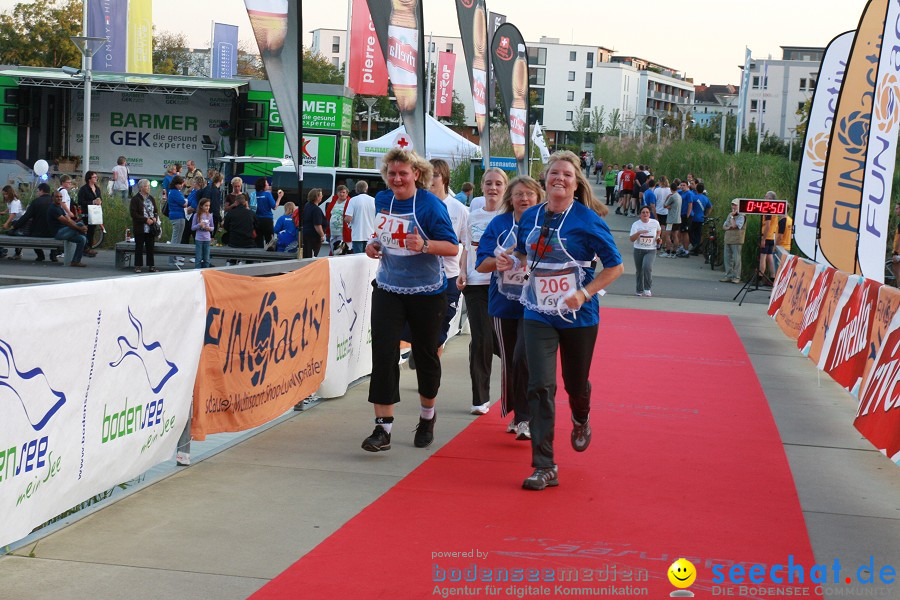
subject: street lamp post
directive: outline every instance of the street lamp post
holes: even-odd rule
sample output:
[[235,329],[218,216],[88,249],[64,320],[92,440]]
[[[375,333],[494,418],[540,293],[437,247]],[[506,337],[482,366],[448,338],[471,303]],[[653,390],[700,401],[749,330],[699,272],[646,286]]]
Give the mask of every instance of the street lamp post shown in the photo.
[[107,40],[107,38],[83,36],[70,36],[71,41],[73,42],[82,54],[83,58],[84,96],[84,109],[83,149],[85,170],[90,170],[90,132],[91,110],[91,88],[92,58]]
[[367,140],[371,140],[372,111],[372,109],[377,100],[376,98],[370,97],[364,97],[363,100],[368,108],[368,117],[367,136]]

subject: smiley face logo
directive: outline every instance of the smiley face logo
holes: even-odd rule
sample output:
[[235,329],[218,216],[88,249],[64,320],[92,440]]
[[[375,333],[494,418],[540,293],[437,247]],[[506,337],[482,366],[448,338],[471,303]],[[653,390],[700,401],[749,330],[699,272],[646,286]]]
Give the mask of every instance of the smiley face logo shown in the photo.
[[678,558],[669,568],[667,573],[670,583],[677,588],[688,588],[695,582],[697,574],[696,568],[691,562],[683,558]]

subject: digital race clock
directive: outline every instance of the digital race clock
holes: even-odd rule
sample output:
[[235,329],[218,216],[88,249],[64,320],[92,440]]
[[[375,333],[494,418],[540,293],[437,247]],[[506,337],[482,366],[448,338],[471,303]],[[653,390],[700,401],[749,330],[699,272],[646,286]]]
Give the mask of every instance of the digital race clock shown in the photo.
[[787,202],[779,200],[751,199],[739,199],[739,212],[744,214],[773,215],[779,215],[786,214],[787,206]]

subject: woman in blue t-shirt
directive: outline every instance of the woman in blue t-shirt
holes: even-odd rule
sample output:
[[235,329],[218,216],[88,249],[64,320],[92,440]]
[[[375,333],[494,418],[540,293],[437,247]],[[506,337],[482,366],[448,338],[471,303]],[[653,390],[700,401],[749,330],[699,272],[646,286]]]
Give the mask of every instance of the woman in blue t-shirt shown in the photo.
[[274,216],[273,212],[282,201],[284,194],[284,190],[279,190],[277,202],[273,197],[270,191],[271,187],[265,177],[261,177],[255,181],[257,208],[256,207],[257,223],[257,228],[256,243],[259,248],[262,248],[271,241],[274,231]]
[[293,214],[296,207],[293,202],[287,202],[284,206],[285,211],[276,222],[274,226],[274,232],[276,236],[276,251],[281,252],[290,252],[297,253],[299,246],[299,231],[293,219]]
[[[534,473],[523,481],[523,488],[535,490],[558,485],[558,471],[553,452],[557,352],[561,357],[562,377],[572,413],[571,444],[578,453],[587,449],[591,439],[589,419],[591,387],[589,375],[599,323],[599,303],[595,294],[604,289],[623,273],[622,260],[609,229],[602,218],[609,210],[593,196],[591,187],[580,167],[580,160],[575,154],[566,151],[554,153],[549,160],[546,178],[547,201],[524,212],[520,221],[515,255],[503,254],[497,257],[496,268],[501,272],[515,269],[524,262],[527,274],[521,297],[524,307],[524,335],[529,377],[527,396],[531,413],[532,457]],[[598,257],[604,269],[595,277],[593,261]]]
[[373,452],[389,450],[393,420],[393,405],[400,401],[399,386],[399,346],[404,326],[408,322],[412,341],[421,410],[413,445],[422,448],[432,444],[435,420],[435,402],[440,383],[439,337],[447,304],[445,291],[447,284],[442,256],[456,256],[459,245],[446,206],[442,200],[427,190],[432,182],[432,165],[414,153],[395,148],[385,155],[380,173],[389,187],[375,196],[375,237],[366,245],[366,255],[379,261],[372,298],[371,332],[372,344],[372,370],[368,399],[374,406],[376,425],[372,434],[362,442],[362,449]]
[[493,329],[499,344],[501,363],[501,416],[505,416],[512,410],[514,414],[505,431],[515,433],[517,440],[530,440],[530,413],[526,396],[526,386],[528,379],[528,371],[524,348],[524,338],[521,334],[523,325],[523,306],[519,301],[524,280],[524,269],[510,270],[500,273],[495,272],[497,255],[515,251],[519,221],[524,211],[542,201],[544,193],[538,182],[527,176],[522,176],[512,180],[504,193],[498,215],[491,220],[481,237],[477,250],[476,270],[481,273],[492,273],[488,296],[488,312],[492,319]]

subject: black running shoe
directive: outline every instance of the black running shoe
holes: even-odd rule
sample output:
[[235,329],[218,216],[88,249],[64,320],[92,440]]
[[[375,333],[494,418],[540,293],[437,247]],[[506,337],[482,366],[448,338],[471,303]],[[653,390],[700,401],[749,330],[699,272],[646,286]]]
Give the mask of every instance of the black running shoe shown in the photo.
[[536,468],[533,474],[524,480],[522,487],[530,490],[542,490],[548,487],[558,486],[558,468],[555,466],[551,468]]
[[386,432],[384,428],[377,424],[372,434],[362,442],[362,449],[371,452],[387,451],[391,449],[391,437],[390,433]]
[[591,429],[589,421],[589,418],[582,424],[572,418],[573,428],[571,434],[571,443],[574,450],[578,452],[582,452],[586,450],[590,444],[591,440]]
[[423,448],[427,447],[432,443],[434,438],[433,431],[436,418],[436,413],[433,418],[429,420],[424,419],[420,417],[419,422],[415,430],[414,442],[414,446],[418,448]]

